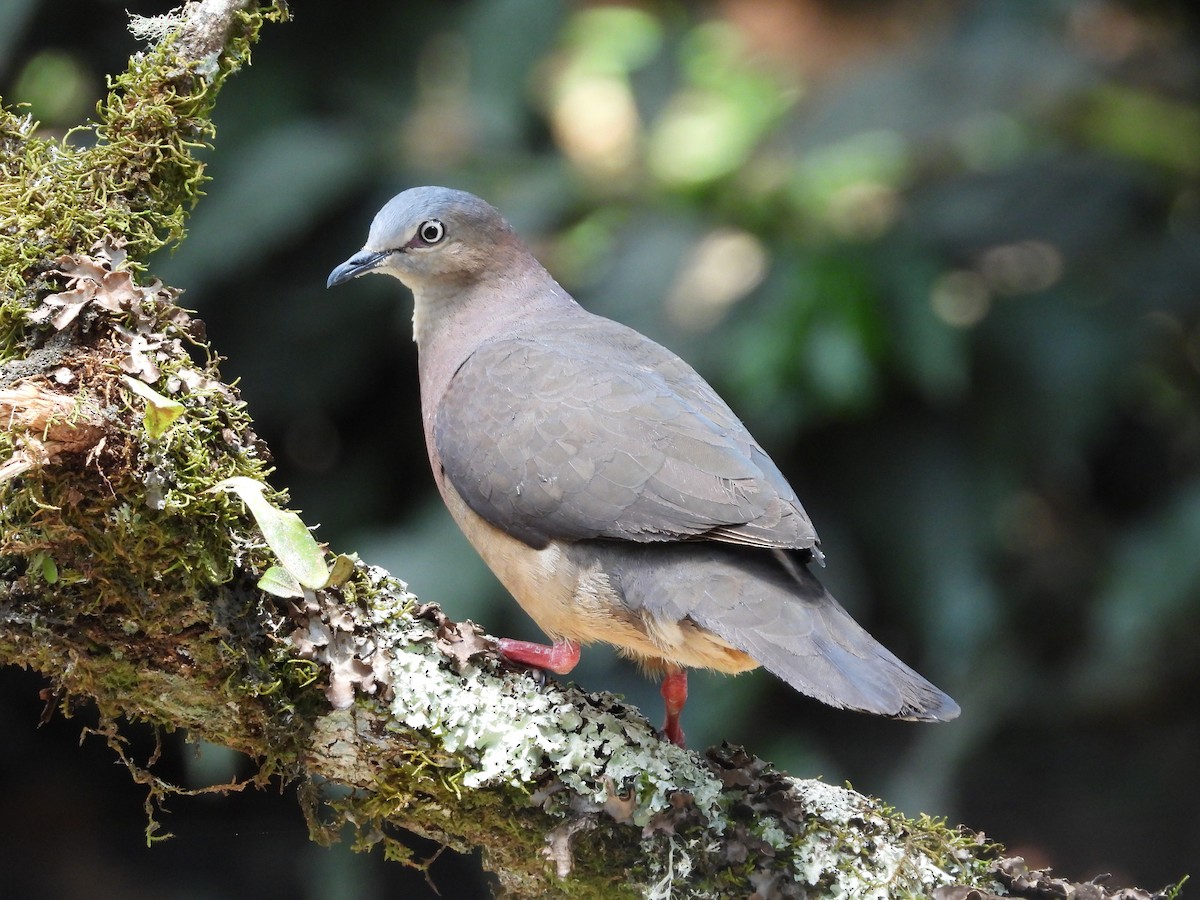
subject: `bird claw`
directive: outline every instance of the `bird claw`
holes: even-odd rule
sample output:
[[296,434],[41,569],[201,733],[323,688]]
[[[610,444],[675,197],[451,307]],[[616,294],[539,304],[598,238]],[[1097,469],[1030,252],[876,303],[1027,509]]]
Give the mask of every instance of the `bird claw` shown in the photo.
[[569,674],[579,661],[581,649],[578,642],[567,640],[559,640],[550,645],[505,638],[497,640],[499,654],[508,661],[523,666],[540,673],[544,680],[546,671],[561,675]]
[[678,668],[670,671],[663,677],[660,690],[666,706],[666,718],[662,729],[666,737],[674,744],[681,747],[685,747],[685,736],[680,724],[680,717],[688,696],[686,669]]

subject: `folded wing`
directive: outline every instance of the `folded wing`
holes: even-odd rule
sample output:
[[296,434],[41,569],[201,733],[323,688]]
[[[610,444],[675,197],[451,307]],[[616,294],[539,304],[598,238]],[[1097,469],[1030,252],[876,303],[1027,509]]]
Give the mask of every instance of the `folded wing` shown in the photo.
[[642,542],[706,539],[762,547],[817,551],[817,535],[791,486],[725,403],[697,373],[671,352],[628,328],[597,316],[574,316],[560,328],[544,328],[539,335],[502,338],[483,343],[455,373],[435,420],[435,441],[446,476],[471,508],[487,520],[536,548],[554,539],[608,538]]

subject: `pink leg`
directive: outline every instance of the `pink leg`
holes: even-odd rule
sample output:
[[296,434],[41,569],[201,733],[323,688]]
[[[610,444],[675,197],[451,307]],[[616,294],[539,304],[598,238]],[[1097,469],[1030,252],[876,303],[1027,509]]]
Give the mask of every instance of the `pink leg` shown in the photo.
[[669,671],[664,677],[661,684],[661,693],[665,701],[666,715],[663,731],[671,742],[681,747],[685,746],[685,738],[679,720],[687,699],[687,674],[685,669],[678,668]]
[[498,642],[500,652],[506,659],[519,664],[561,675],[569,673],[578,663],[580,656],[580,645],[577,641],[557,640],[551,646],[530,642],[505,638],[501,638]]

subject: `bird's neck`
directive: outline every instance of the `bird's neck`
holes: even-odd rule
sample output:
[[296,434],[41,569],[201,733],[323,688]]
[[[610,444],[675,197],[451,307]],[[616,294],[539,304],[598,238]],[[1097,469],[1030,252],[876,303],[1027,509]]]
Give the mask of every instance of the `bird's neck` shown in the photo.
[[423,353],[439,344],[453,344],[465,337],[473,347],[492,335],[504,332],[513,321],[538,313],[575,305],[574,299],[540,266],[534,261],[531,266],[510,267],[467,282],[440,282],[414,286],[413,338]]
[[431,417],[454,374],[471,353],[486,341],[517,333],[536,333],[537,328],[525,324],[577,304],[545,270],[539,266],[516,274],[502,272],[490,279],[441,291],[420,286],[414,289],[414,339],[417,343],[422,404],[427,436],[432,426]]

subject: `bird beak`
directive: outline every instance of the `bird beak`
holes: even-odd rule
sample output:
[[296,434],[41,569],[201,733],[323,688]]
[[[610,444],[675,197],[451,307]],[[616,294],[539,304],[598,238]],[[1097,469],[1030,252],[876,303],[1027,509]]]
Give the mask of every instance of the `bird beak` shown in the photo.
[[333,270],[330,274],[327,281],[327,288],[331,288],[347,282],[376,268],[390,255],[390,251],[374,251],[362,250],[352,256]]

